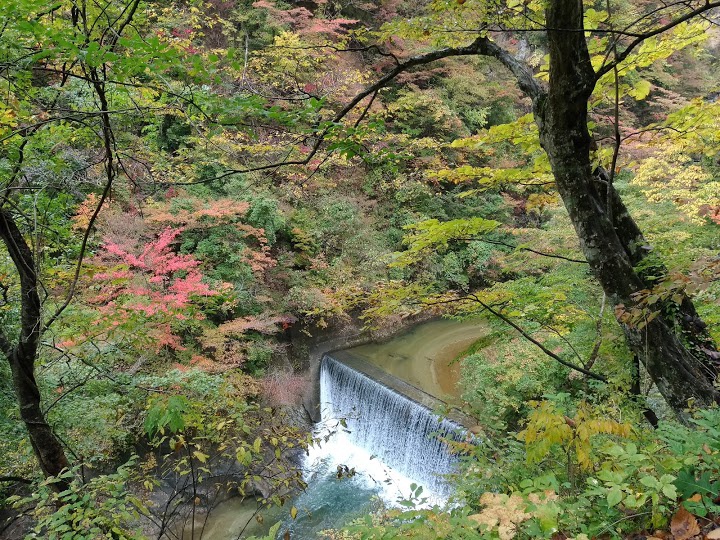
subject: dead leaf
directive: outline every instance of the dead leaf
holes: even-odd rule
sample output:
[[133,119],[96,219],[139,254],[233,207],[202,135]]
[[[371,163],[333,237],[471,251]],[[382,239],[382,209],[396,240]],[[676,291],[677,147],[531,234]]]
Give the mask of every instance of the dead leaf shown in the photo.
[[716,528],[708,533],[705,537],[706,540],[720,540],[720,528]]
[[702,500],[702,495],[698,493],[697,493],[688,499],[687,500],[691,502],[701,502]]
[[698,535],[700,531],[696,518],[681,505],[679,509],[672,519],[671,524],[671,531],[675,540],[687,540],[692,537]]
[[480,498],[480,503],[485,507],[480,513],[470,516],[475,522],[486,526],[488,530],[497,529],[500,540],[511,540],[515,537],[517,525],[533,516],[525,511],[526,503],[518,494],[506,495],[486,492]]
[[542,496],[538,494],[531,494],[527,501],[517,493],[508,495],[485,492],[480,498],[479,502],[484,507],[480,512],[468,517],[480,525],[485,526],[487,530],[497,530],[500,540],[511,540],[516,536],[518,527],[523,522],[533,517],[533,513],[527,511],[528,501],[534,505],[541,506],[558,498],[557,494],[552,491],[546,491]]

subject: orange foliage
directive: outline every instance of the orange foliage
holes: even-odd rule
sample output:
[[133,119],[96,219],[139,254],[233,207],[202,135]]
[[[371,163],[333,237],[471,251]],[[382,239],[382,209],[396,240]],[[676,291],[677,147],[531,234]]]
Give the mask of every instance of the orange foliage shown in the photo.
[[192,208],[171,209],[171,202],[156,203],[150,204],[146,210],[146,218],[148,222],[160,224],[167,224],[175,226],[182,226],[186,229],[200,228],[210,224],[229,223],[245,215],[250,206],[248,202],[226,198],[210,201],[202,201],[198,199],[188,199],[186,204]]
[[[82,231],[86,230],[90,223],[90,219],[97,209],[99,203],[100,197],[94,193],[90,193],[82,203],[78,207],[75,216],[72,218],[74,230]],[[107,199],[103,204],[103,209],[109,206]]]
[[270,335],[287,328],[296,321],[295,317],[288,314],[269,317],[242,317],[222,324],[217,328],[224,336],[241,336],[252,331]]

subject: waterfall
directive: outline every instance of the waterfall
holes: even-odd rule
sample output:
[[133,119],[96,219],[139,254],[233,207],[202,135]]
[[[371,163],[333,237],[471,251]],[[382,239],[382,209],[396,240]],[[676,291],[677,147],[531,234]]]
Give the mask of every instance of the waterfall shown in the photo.
[[[421,486],[440,500],[447,498],[450,489],[441,476],[452,472],[455,458],[439,438],[444,437],[456,440],[464,437],[464,429],[454,421],[439,418],[428,408],[357,370],[326,355],[322,362],[320,376],[320,395],[323,422],[345,419],[347,430],[340,428],[329,451],[337,462],[350,467],[357,467],[352,458],[357,457],[357,449],[370,454],[369,460],[376,460],[367,474],[377,476],[382,474],[383,464],[413,482]],[[384,374],[378,378],[385,379],[391,377]],[[360,466],[368,467],[368,460]],[[387,484],[391,480],[378,480]]]

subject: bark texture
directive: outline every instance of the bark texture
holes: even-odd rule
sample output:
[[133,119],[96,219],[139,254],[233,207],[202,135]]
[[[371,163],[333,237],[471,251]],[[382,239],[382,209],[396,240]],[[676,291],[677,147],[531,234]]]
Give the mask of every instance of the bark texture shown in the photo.
[[[629,214],[616,191],[611,188],[609,201],[605,189],[597,189],[590,158],[591,140],[587,127],[588,101],[596,83],[596,75],[591,64],[583,30],[583,0],[551,0],[546,11],[550,60],[550,75],[548,88],[544,98],[534,97],[534,111],[540,134],[541,145],[548,155],[558,190],[567,209],[592,272],[614,304],[633,305],[633,293],[646,289],[649,285],[634,268],[647,252],[641,231]],[[630,349],[644,365],[668,403],[679,413],[691,400],[703,406],[718,401],[719,396],[712,383],[718,373],[712,359],[698,347],[688,348],[687,343],[692,345],[693,337],[687,335],[685,344],[675,330],[675,320],[661,314],[641,330],[631,326],[622,325]],[[687,314],[683,319],[698,317],[690,300],[684,299],[681,308]],[[714,351],[714,345],[695,331],[696,340]]]
[[[12,343],[4,331],[0,329],[0,347],[11,367],[13,386],[16,394],[22,420],[27,428],[32,447],[45,476],[57,476],[70,465],[63,448],[46,420],[41,407],[41,396],[35,377],[35,365],[42,326],[42,314],[34,258],[31,250],[10,213],[3,208],[0,212],[0,238],[5,245],[19,276],[21,292],[21,328],[16,342]],[[54,485],[57,490],[67,489],[67,482],[59,482]]]

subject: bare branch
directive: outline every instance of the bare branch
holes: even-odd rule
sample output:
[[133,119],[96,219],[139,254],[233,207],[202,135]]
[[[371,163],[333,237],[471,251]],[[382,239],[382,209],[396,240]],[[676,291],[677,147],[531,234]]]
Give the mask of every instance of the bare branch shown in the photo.
[[528,66],[514,57],[507,51],[499,46],[486,36],[480,36],[467,46],[446,48],[419,55],[413,56],[400,63],[374,83],[360,92],[327,123],[326,127],[316,134],[316,140],[310,151],[303,159],[279,161],[271,164],[239,169],[232,169],[212,178],[192,183],[205,183],[219,180],[232,175],[269,170],[291,165],[307,165],[318,152],[329,133],[358,105],[368,96],[376,94],[381,89],[387,86],[401,74],[411,69],[450,57],[479,55],[492,57],[498,60],[513,73],[518,82],[520,89],[534,101],[542,99],[545,95],[545,91]]
[[598,357],[599,351],[602,344],[602,329],[603,315],[605,308],[607,295],[603,293],[600,311],[598,315],[598,319],[596,325],[596,333],[597,337],[594,346],[588,359],[585,363],[585,369],[591,369]]
[[16,476],[0,476],[0,483],[7,482],[16,483],[31,484],[34,482],[33,481],[22,477]]
[[105,159],[106,183],[98,203],[91,216],[82,238],[81,246],[72,281],[64,302],[55,312],[44,326],[44,330],[50,327],[70,304],[74,296],[82,267],[90,235],[101,210],[110,193],[116,173],[114,163],[114,136],[112,130],[108,104],[104,85],[96,71],[91,71],[93,85],[101,104],[102,131],[105,153]]
[[486,239],[479,237],[470,237],[466,238],[457,238],[458,240],[471,241],[480,241],[485,243],[507,247],[511,249],[531,252],[541,256],[560,259],[575,263],[588,264],[586,260],[576,259],[564,256],[540,251],[524,246],[516,246],[506,242]]

